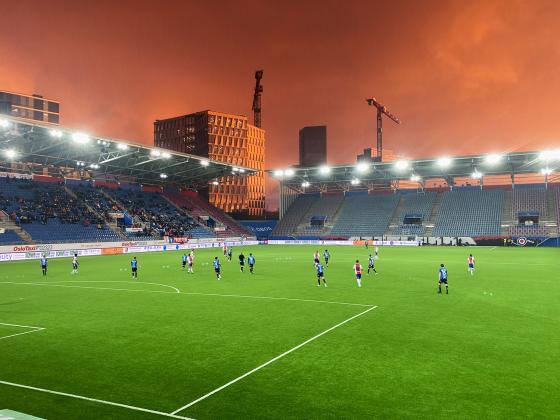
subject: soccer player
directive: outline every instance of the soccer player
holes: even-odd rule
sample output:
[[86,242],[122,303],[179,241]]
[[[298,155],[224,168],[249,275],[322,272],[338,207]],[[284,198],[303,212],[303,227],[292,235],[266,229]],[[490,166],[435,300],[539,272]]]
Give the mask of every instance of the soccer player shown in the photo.
[[45,255],[44,254],[40,261],[41,265],[42,273],[43,276],[46,276],[47,272],[48,261]]
[[138,274],[137,273],[138,266],[138,262],[136,257],[132,257],[134,258],[131,261],[131,266],[132,276],[133,278],[137,278]]
[[217,279],[220,280],[221,278],[221,265],[219,260],[217,256],[216,256],[213,262],[213,266],[216,274]]
[[474,275],[475,261],[475,260],[472,254],[470,254],[467,260],[468,264],[468,273],[469,271],[471,275]]
[[191,251],[187,257],[188,267],[188,273],[194,274],[193,267],[194,257],[194,253]]
[[375,259],[378,259],[379,257],[379,249],[377,245],[375,247]]
[[361,288],[361,280],[362,270],[362,266],[359,261],[360,260],[356,260],[356,262],[354,266],[354,268],[356,279],[359,288],[360,286]]
[[226,254],[227,256],[228,248],[225,242],[224,241],[223,250],[223,254],[225,258]]
[[322,264],[321,263],[317,263],[316,268],[317,272],[317,276],[318,286],[319,288],[321,285],[321,280],[322,280],[325,287],[327,287],[327,284],[324,275],[324,268]]
[[252,253],[250,253],[248,259],[248,261],[250,272],[252,275],[254,270],[255,259]]
[[188,258],[186,253],[185,252],[182,256],[182,269],[184,270],[186,266],[187,262],[187,260]]
[[444,264],[441,264],[439,269],[438,272],[439,277],[438,284],[438,293],[440,294],[442,293],[442,289],[441,287],[442,283],[445,284],[446,292],[447,295],[448,293],[448,274],[447,270],[444,266]]
[[319,261],[320,255],[318,249],[314,254],[313,259],[314,257],[314,265],[315,267],[320,263],[320,259]]
[[228,252],[228,261],[232,261],[232,257],[233,249],[232,247],[229,247]]
[[71,274],[77,274],[78,272],[78,258],[77,260],[78,255],[79,254],[75,253],[72,260],[72,270]]
[[375,268],[375,261],[374,257],[370,254],[368,260],[368,268],[367,272],[369,276],[370,272],[370,270],[374,270],[373,271],[376,275],[378,274]]
[[330,254],[328,250],[326,248],[323,255],[324,255],[324,258],[326,267],[328,267],[329,263]]
[[244,269],[245,260],[245,256],[244,256],[243,252],[240,252],[238,259],[239,257],[240,272],[243,273]]

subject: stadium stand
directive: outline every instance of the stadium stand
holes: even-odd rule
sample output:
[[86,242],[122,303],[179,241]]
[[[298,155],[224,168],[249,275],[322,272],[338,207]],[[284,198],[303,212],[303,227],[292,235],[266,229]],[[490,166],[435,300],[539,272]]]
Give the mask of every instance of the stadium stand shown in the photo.
[[[344,200],[344,196],[341,194],[336,195],[328,195],[324,196],[319,200],[313,202],[303,216],[296,232],[299,235],[324,235],[329,233],[335,222],[335,218]],[[311,224],[311,219],[318,220],[322,220],[324,224],[323,226],[316,226]]]
[[513,217],[516,218],[520,212],[537,212],[542,217],[547,217],[546,194],[546,190],[544,189],[544,185],[520,185],[513,191],[512,204]]
[[0,233],[0,245],[15,245],[22,244],[24,243],[18,235],[12,230],[6,230],[4,233]]
[[219,237],[238,237],[252,234],[248,230],[224,212],[206,202],[195,193],[191,194],[187,193],[180,193],[176,191],[165,191],[164,196],[180,208],[184,210],[202,225],[212,228],[216,226],[223,228],[223,230],[220,229],[214,232]]
[[399,224],[398,226],[389,231],[389,235],[394,235],[398,236],[405,235],[411,235],[422,236],[425,232],[425,228],[423,225],[407,224],[404,223],[405,217],[412,216],[420,218],[422,223],[426,222],[430,215],[433,207],[433,204],[437,194],[433,192],[427,192],[425,193],[413,193],[403,194],[399,203],[397,219]]
[[342,204],[339,215],[331,232],[331,235],[336,235],[352,237],[363,237],[380,236],[385,233],[401,196],[394,194],[390,195],[365,195],[347,196]]
[[320,196],[317,194],[304,194],[297,197],[289,207],[286,213],[276,226],[273,232],[273,236],[286,236],[295,235],[297,228],[301,223],[305,215],[311,206],[320,201]]
[[494,189],[492,190],[481,190],[476,187],[464,187],[462,188],[456,188],[450,192],[444,193],[439,212],[433,232],[434,236],[447,236],[451,237],[466,236],[500,236],[501,216],[504,194],[503,190]]

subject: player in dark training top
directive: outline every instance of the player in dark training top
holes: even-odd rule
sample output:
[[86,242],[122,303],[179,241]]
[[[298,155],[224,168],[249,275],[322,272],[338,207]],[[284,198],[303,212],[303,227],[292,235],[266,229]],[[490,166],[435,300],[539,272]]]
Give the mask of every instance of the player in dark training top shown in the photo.
[[445,283],[446,293],[447,295],[448,293],[448,274],[447,270],[444,266],[444,264],[441,264],[439,269],[438,272],[438,279],[439,277],[438,284],[438,293],[440,294],[442,293],[442,289],[441,285]]
[[213,262],[214,271],[215,271],[217,279],[220,280],[221,278],[221,265],[219,260],[217,256],[216,256]]
[[182,256],[182,269],[184,270],[186,266],[187,262],[187,256],[188,255],[184,254]]
[[135,256],[131,261],[131,266],[132,276],[133,278],[137,278],[138,274],[138,262]]
[[324,257],[326,267],[328,267],[329,263],[330,255],[329,251],[326,248],[323,255]]
[[228,261],[231,261],[232,259],[233,248],[231,247],[229,247],[228,250]]
[[245,257],[243,253],[244,252],[240,252],[238,259],[239,257],[240,272],[242,272],[243,274],[245,262]]
[[249,270],[250,268],[250,273],[253,274],[254,269],[255,259],[252,253],[250,253],[247,260],[248,260]]

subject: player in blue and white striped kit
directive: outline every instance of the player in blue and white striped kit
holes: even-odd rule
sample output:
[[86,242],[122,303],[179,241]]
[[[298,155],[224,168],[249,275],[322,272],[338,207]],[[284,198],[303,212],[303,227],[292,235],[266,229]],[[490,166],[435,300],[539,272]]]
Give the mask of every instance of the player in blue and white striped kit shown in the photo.
[[444,266],[444,264],[441,264],[438,273],[439,278],[438,283],[438,293],[441,294],[442,292],[441,284],[445,284],[446,292],[447,295],[448,293],[448,274],[447,270]]
[[217,256],[216,256],[213,262],[213,266],[216,274],[217,279],[220,280],[221,278],[221,265],[219,260]]

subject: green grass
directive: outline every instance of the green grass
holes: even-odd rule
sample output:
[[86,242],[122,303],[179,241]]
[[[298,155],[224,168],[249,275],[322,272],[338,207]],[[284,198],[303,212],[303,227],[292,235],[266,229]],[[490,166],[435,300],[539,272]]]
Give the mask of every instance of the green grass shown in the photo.
[[[317,288],[312,262],[313,247],[262,246],[243,249],[257,257],[256,274],[239,273],[236,262],[223,261],[223,280],[216,281],[210,262],[221,250],[197,250],[194,276],[180,271],[180,252],[138,254],[140,265],[138,282],[130,280],[128,255],[81,258],[80,273],[72,277],[69,259],[50,260],[48,277],[42,278],[38,261],[0,263],[0,323],[41,327],[46,329],[0,340],[0,380],[170,413],[337,324],[372,307],[315,302],[311,300],[352,303],[379,306],[177,414],[197,419],[282,418],[319,419],[333,418],[559,418],[560,408],[560,278],[558,271],[560,252],[554,249],[486,248],[381,248],[378,263],[379,276],[366,276],[362,289],[357,289],[351,265],[356,257],[366,263],[367,251],[361,247],[331,247],[332,262],[326,272],[329,288]],[[164,416],[0,384],[0,409],[6,408],[49,419],[156,419]],[[450,268],[450,295],[436,295],[437,269],[442,261]],[[478,262],[474,278],[466,273],[466,256],[472,250]],[[17,327],[0,325],[0,338],[27,330]],[[290,298],[295,300],[254,299],[241,296]],[[42,282],[72,288],[33,285]]]

